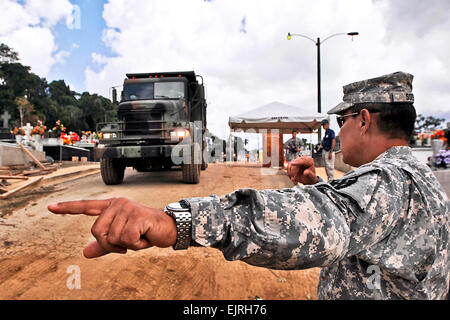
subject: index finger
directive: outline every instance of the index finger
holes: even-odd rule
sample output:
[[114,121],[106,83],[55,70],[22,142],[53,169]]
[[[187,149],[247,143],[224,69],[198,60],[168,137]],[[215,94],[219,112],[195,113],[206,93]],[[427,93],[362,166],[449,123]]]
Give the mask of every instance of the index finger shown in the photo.
[[107,208],[108,208],[112,200],[113,199],[108,199],[104,200],[86,200],[74,201],[62,202],[48,205],[48,210],[54,213],[59,214],[82,214],[86,215],[95,216],[99,215]]

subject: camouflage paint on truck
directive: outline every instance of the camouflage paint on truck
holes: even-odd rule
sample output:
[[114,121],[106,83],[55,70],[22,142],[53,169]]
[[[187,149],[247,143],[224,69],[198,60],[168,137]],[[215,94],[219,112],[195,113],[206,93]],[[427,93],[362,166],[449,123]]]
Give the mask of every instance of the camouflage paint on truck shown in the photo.
[[[127,74],[118,108],[117,123],[98,123],[97,130],[103,134],[101,143],[106,146],[99,153],[103,162],[108,163],[108,170],[121,171],[128,167],[132,167],[139,171],[149,171],[155,168],[169,168],[180,163],[173,163],[171,157],[175,149],[179,148],[180,143],[186,148],[190,148],[194,154],[194,143],[190,140],[198,133],[193,131],[200,130],[203,134],[206,129],[206,103],[203,82],[199,83],[194,71],[184,72],[152,73]],[[122,182],[121,179],[110,179],[103,177],[106,184],[116,184]],[[197,176],[196,168],[190,168],[194,175]],[[203,141],[200,141],[200,152],[204,145]],[[207,168],[203,162],[202,169]],[[115,91],[112,96],[117,96]],[[183,170],[189,170],[183,166]],[[110,177],[115,175],[106,175]]]

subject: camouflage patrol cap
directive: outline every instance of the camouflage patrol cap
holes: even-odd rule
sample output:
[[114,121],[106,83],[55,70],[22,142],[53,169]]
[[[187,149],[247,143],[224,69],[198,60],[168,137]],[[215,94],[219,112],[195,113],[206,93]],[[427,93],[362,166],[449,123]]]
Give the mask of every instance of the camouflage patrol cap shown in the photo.
[[394,72],[396,73],[389,74],[374,78],[356,82],[346,85],[343,88],[344,94],[342,102],[326,113],[329,114],[340,114],[356,104],[363,103],[414,103],[414,97],[412,93],[412,85],[413,75],[403,72]]

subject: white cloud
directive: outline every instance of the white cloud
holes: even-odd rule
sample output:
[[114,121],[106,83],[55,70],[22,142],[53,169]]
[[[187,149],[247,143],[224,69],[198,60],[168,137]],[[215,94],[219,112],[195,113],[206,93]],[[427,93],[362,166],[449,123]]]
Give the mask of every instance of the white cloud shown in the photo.
[[99,54],[94,52],[94,53],[91,54],[92,60],[95,64],[103,64],[107,63],[108,59],[108,58],[103,55]]
[[24,6],[14,1],[8,0],[2,2],[2,9],[0,12],[0,35],[4,35],[15,31],[23,26],[34,25],[38,24],[40,21],[39,17],[28,12],[24,8]]
[[43,26],[47,27],[51,27],[61,20],[71,15],[73,7],[69,1],[53,0],[26,0],[24,9],[28,12],[35,16],[39,17]]
[[42,76],[45,76],[56,61],[55,56],[54,58],[53,53],[57,48],[53,36],[50,30],[46,28],[36,27],[25,27],[17,30],[8,35],[6,38],[0,38],[0,42],[4,42],[14,49],[15,51],[19,52],[20,61],[24,64],[32,67],[32,72]]
[[6,44],[19,54],[20,62],[31,67],[33,72],[43,77],[47,76],[51,68],[54,64],[63,62],[69,55],[68,51],[59,50],[55,42],[55,38],[51,29],[60,21],[71,15],[72,9],[72,4],[67,0],[27,0],[22,4],[17,1],[7,0],[2,0],[2,9],[0,12],[0,41]]
[[[85,72],[87,89],[108,96],[109,87],[121,84],[126,72],[149,72],[187,70],[194,70],[205,78],[208,96],[208,121],[210,129],[225,138],[228,117],[276,100],[297,106],[308,112],[317,112],[316,47],[314,43],[300,37],[287,41],[286,32],[301,33],[315,39],[319,36],[322,41],[328,36],[340,32],[357,31],[361,34],[352,40],[346,36],[331,38],[321,45],[322,73],[322,112],[326,112],[342,99],[342,86],[347,83],[401,70],[415,74],[414,91],[416,98],[416,107],[419,113],[440,112],[444,102],[450,101],[448,70],[448,57],[449,15],[440,15],[438,24],[430,18],[433,13],[425,14],[423,21],[418,11],[410,10],[408,18],[402,18],[404,11],[397,2],[358,0],[343,1],[331,0],[313,2],[309,1],[288,0],[284,1],[234,0],[208,2],[175,0],[169,1],[110,0],[105,6],[103,16],[108,27],[103,33],[103,40],[116,56],[106,57],[94,54],[92,60],[103,65],[97,72],[87,67]],[[245,33],[241,32],[243,17],[245,17]],[[430,24],[431,33],[423,33]]]
[[66,59],[70,56],[70,52],[65,50],[61,50],[54,54],[54,62],[57,63],[64,63]]

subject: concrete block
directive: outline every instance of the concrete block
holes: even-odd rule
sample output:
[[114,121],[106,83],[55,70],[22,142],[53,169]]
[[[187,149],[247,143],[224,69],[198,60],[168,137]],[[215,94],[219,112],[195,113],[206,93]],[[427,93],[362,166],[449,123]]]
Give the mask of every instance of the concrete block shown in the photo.
[[[18,144],[8,143],[4,143],[0,142],[0,166],[18,165],[22,165],[27,164],[32,161],[21,149]],[[27,147],[27,148],[39,161],[44,162],[46,158],[45,157],[45,152],[38,151]]]
[[79,161],[79,157],[77,156],[72,156],[72,162],[78,162]]
[[449,198],[450,198],[450,169],[446,169],[444,170],[439,170],[433,171],[433,173],[436,177],[439,182]]

